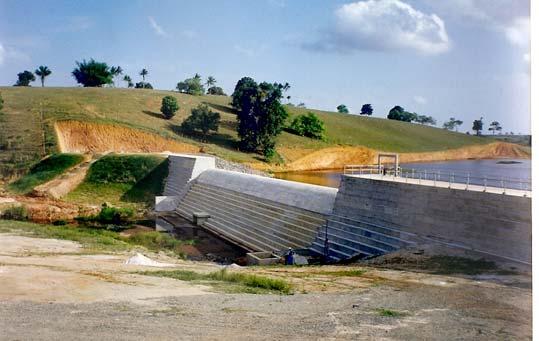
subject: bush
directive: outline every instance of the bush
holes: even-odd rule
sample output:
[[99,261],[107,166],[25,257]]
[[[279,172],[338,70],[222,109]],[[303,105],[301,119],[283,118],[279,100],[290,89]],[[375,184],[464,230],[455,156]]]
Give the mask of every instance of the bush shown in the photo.
[[27,220],[29,216],[26,207],[22,206],[10,206],[3,211],[1,215],[2,220],[3,219],[12,220]]
[[100,212],[96,217],[96,221],[105,224],[122,224],[128,222],[128,220],[134,216],[134,211],[130,208],[118,208],[109,206],[105,203],[104,203]]
[[138,82],[135,84],[135,88],[148,89],[153,89],[152,85],[150,83],[146,82]]
[[217,86],[213,86],[209,88],[208,87],[207,94],[211,95],[215,95],[226,96],[226,94],[222,88]]
[[202,104],[195,108],[191,110],[191,114],[181,125],[182,130],[187,133],[191,133],[199,131],[206,137],[210,131],[218,131],[220,120],[220,114],[216,112],[211,111],[209,107],[204,104]]
[[180,92],[182,93],[186,93],[192,95],[203,95],[205,92],[204,85],[203,87],[201,79],[197,77],[192,77],[194,78],[189,78],[184,80],[184,81],[177,83],[176,89]]
[[313,113],[310,112],[306,115],[302,115],[296,116],[290,125],[289,130],[298,135],[316,139],[325,140],[325,129],[324,122]]
[[175,113],[179,108],[179,106],[175,97],[168,95],[170,96],[167,96],[163,97],[162,102],[161,111],[163,115],[164,115],[166,119],[171,119],[175,114]]

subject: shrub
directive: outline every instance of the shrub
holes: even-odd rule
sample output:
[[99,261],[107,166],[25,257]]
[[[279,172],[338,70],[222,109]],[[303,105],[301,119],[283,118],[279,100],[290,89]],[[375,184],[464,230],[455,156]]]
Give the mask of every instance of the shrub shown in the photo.
[[72,75],[76,78],[77,83],[81,84],[85,87],[100,87],[104,85],[111,84],[113,83],[113,75],[110,68],[106,63],[102,62],[98,62],[93,59],[88,60],[90,61],[83,60],[82,62],[76,62],[77,67],[73,70]]
[[309,112],[308,114],[296,116],[290,125],[289,130],[296,134],[301,136],[305,136],[310,138],[324,140],[326,139],[325,134],[325,129],[324,122],[313,113]]
[[179,106],[175,97],[168,95],[170,96],[167,96],[163,97],[162,102],[161,111],[163,115],[164,115],[166,119],[171,119],[175,114],[175,113],[179,108]]
[[206,92],[205,91],[204,87],[200,78],[195,76],[196,77],[185,79],[184,81],[177,83],[176,89],[180,92],[182,93],[186,93],[192,95],[202,95]]
[[118,208],[110,206],[104,203],[100,212],[97,216],[95,220],[101,223],[106,224],[121,224],[126,223],[129,219],[133,217],[134,211],[130,208]]
[[135,84],[135,88],[148,89],[153,89],[153,87],[150,83],[146,82],[138,82]]
[[211,111],[209,107],[204,104],[202,104],[195,108],[191,110],[191,114],[187,119],[182,122],[181,129],[187,133],[191,133],[199,131],[206,137],[210,131],[218,131],[220,120],[220,114],[216,112]]
[[1,215],[1,218],[11,220],[27,220],[29,216],[26,207],[22,206],[10,206],[3,211]]
[[207,94],[211,95],[215,95],[226,96],[226,94],[222,88],[217,86],[213,86],[209,88],[208,87]]

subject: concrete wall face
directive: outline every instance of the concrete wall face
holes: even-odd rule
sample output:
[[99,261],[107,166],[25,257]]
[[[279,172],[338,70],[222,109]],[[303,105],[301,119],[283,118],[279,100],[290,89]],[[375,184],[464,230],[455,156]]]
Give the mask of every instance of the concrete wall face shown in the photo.
[[343,177],[334,208],[334,214],[357,219],[391,227],[396,227],[401,230],[473,250],[516,260],[531,264],[531,199],[523,197],[408,184],[346,176]]
[[166,181],[164,193],[164,196],[181,196],[185,191],[185,185],[191,180],[195,178],[205,170],[215,168],[215,158],[210,157],[176,154],[170,154],[168,158],[169,162],[169,174]]

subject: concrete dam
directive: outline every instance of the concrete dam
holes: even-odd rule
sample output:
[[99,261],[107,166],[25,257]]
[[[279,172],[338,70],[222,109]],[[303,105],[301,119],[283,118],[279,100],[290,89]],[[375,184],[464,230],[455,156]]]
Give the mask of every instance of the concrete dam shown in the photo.
[[379,255],[405,248],[414,248],[428,245],[461,250],[480,257],[519,263],[526,266],[531,264],[531,193],[519,191],[501,192],[494,188],[464,188],[425,181],[402,180],[391,176],[344,175],[339,189],[313,185],[218,169],[213,157],[171,154],[169,158],[169,175],[166,181],[164,195],[156,198],[156,212],[179,215],[191,221],[196,214],[205,214],[208,218],[201,224],[203,228],[251,252],[268,251],[279,254],[290,248],[300,249],[334,262]]

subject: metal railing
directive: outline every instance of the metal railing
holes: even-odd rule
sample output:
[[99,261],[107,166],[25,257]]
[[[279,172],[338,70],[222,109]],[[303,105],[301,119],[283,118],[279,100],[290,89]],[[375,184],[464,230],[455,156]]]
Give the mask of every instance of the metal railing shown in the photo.
[[490,187],[502,189],[504,194],[506,190],[512,190],[531,191],[532,187],[531,179],[527,178],[504,177],[494,175],[478,174],[470,172],[443,170],[437,170],[405,168],[399,167],[397,169],[374,165],[352,165],[344,167],[344,174],[351,175],[369,175],[388,176],[401,179],[405,182],[409,179],[413,179],[420,183],[425,181],[432,185],[439,187],[442,186],[451,188],[453,184],[464,185],[464,189],[469,189],[472,185],[476,190],[479,185],[485,191]]

